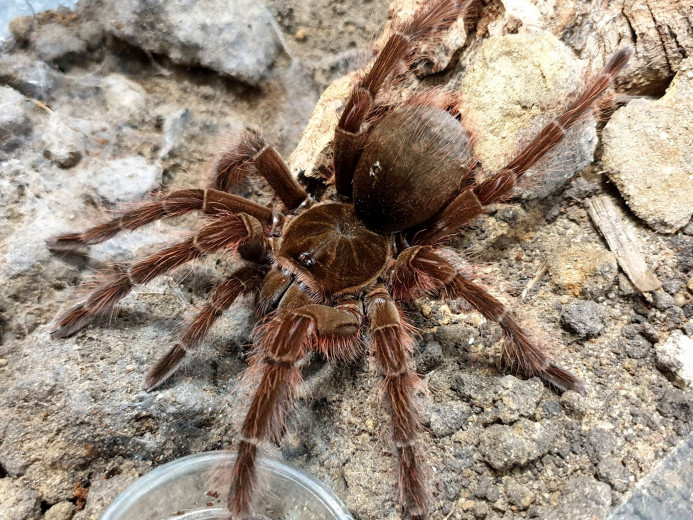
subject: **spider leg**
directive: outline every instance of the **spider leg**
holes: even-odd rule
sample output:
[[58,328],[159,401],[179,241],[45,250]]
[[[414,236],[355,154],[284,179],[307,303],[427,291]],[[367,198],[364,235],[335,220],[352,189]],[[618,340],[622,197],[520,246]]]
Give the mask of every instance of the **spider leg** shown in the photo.
[[292,176],[288,167],[275,148],[265,142],[263,138],[255,131],[248,129],[243,133],[239,142],[236,146],[222,156],[217,167],[217,171],[212,184],[214,188],[223,191],[232,190],[245,174],[256,172],[263,176],[286,207],[291,210],[299,206],[308,196],[305,190]]
[[296,396],[301,379],[299,365],[303,358],[321,338],[355,336],[360,328],[362,317],[361,310],[353,305],[354,301],[347,301],[344,306],[331,307],[317,304],[304,305],[292,309],[292,297],[283,299],[277,314],[264,328],[265,334],[260,343],[261,352],[256,366],[262,371],[262,377],[242,426],[237,458],[233,470],[228,505],[233,520],[244,520],[252,513],[254,496],[257,482],[256,461],[258,446],[265,439],[279,440],[284,428],[284,420]]
[[261,223],[253,217],[245,214],[232,214],[217,218],[188,239],[149,256],[125,268],[119,268],[111,275],[104,276],[84,301],[59,318],[56,328],[51,332],[52,338],[63,338],[71,335],[92,321],[95,317],[111,310],[115,304],[127,295],[135,284],[144,284],[159,276],[201,256],[223,249],[232,250],[251,244],[256,244],[256,248],[264,250],[266,241]]
[[186,353],[196,350],[211,327],[241,294],[246,294],[257,290],[262,280],[263,271],[254,266],[247,266],[238,270],[228,279],[215,287],[208,301],[186,329],[178,343],[154,365],[145,378],[144,390],[151,391],[160,385],[176,372],[182,363]]
[[472,282],[459,273],[453,266],[428,247],[415,246],[406,250],[398,257],[395,269],[395,285],[399,285],[398,290],[407,295],[412,295],[416,287],[442,290],[447,297],[464,299],[487,319],[499,325],[505,337],[502,355],[503,364],[511,370],[527,377],[537,376],[554,388],[560,391],[573,390],[584,394],[584,387],[577,377],[554,363],[548,347],[532,340],[511,311],[479,285]]
[[384,379],[383,384],[388,397],[392,416],[392,436],[398,454],[399,476],[399,500],[402,510],[402,516],[414,520],[421,520],[427,517],[428,503],[428,494],[424,481],[415,444],[420,422],[411,397],[412,389],[418,380],[416,374],[408,366],[412,354],[413,342],[394,302],[383,285],[379,285],[368,294],[372,351],[379,364]]
[[624,48],[616,52],[610,59],[601,73],[590,82],[585,89],[569,106],[565,112],[542,128],[539,132],[516,156],[505,168],[481,183],[463,191],[431,221],[421,226],[414,236],[413,243],[420,245],[433,244],[456,232],[462,226],[482,213],[486,205],[503,201],[508,197],[518,181],[526,171],[562,140],[568,130],[585,117],[591,110],[594,104],[610,85],[626,64],[632,53],[632,49]]
[[449,28],[458,18],[464,14],[470,2],[453,0],[437,0],[430,5],[419,9],[410,20],[396,25],[393,33],[382,48],[370,69],[354,88],[341,116],[335,133],[334,148],[335,183],[338,192],[345,196],[351,196],[354,171],[363,146],[368,127],[365,123],[376,107],[375,99],[386,81],[397,73],[401,64],[411,57],[414,45],[422,39]]
[[225,213],[245,213],[254,217],[264,223],[270,224],[272,220],[272,213],[271,209],[239,196],[212,189],[188,189],[171,192],[160,200],[143,203],[138,207],[104,223],[90,228],[83,232],[61,235],[46,241],[50,250],[64,250],[73,249],[80,246],[97,244],[111,238],[121,231],[126,230],[133,230],[157,220],[180,215],[197,210],[210,215],[217,215]]

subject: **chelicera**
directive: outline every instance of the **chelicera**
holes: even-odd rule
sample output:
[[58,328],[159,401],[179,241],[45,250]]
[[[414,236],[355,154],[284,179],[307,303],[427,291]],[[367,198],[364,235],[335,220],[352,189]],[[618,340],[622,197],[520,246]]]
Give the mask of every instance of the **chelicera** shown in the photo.
[[[59,318],[52,334],[55,338],[69,337],[97,317],[111,310],[130,290],[205,254],[222,251],[239,256],[246,264],[213,290],[208,301],[171,349],[146,375],[145,388],[153,391],[179,368],[188,353],[198,348],[210,327],[241,294],[254,294],[260,323],[256,328],[253,368],[262,374],[240,432],[228,504],[232,519],[246,519],[252,512],[257,480],[256,459],[259,445],[266,440],[279,441],[301,379],[300,364],[311,353],[320,352],[336,362],[357,356],[360,336],[370,329],[370,351],[380,369],[392,419],[392,439],[399,461],[399,501],[403,518],[424,519],[428,510],[427,491],[416,441],[420,425],[411,396],[417,380],[412,360],[413,339],[398,307],[421,295],[463,299],[488,320],[497,323],[505,336],[502,359],[507,369],[525,377],[538,376],[554,389],[584,391],[576,377],[553,362],[548,347],[532,340],[513,313],[480,286],[468,279],[443,253],[440,245],[473,219],[483,214],[487,205],[505,200],[523,174],[563,138],[567,130],[585,117],[630,57],[628,49],[615,53],[601,73],[591,78],[559,117],[543,127],[506,167],[477,183],[472,139],[459,116],[458,93],[428,88],[401,102],[392,103],[387,96],[415,58],[419,42],[437,35],[465,13],[467,2],[438,0],[418,11],[410,21],[400,21],[369,69],[359,76],[341,116],[334,137],[333,175],[327,190],[310,194],[293,177],[280,155],[255,132],[246,130],[236,146],[221,158],[211,188],[175,191],[84,232],[56,237],[49,246],[63,249],[99,243],[124,230],[131,230],[156,220],[199,210],[208,216],[209,222],[190,238],[104,276],[84,301]],[[270,208],[231,193],[238,180],[246,174],[261,174],[277,196]]]

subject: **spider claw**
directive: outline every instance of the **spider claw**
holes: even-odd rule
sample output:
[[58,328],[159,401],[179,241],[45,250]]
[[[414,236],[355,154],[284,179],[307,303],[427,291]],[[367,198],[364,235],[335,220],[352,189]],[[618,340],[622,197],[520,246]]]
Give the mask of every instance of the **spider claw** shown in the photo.
[[70,251],[84,247],[86,245],[82,237],[82,234],[67,234],[65,235],[56,236],[46,239],[46,245],[49,250],[53,252]]
[[186,350],[180,344],[176,344],[170,351],[157,361],[157,362],[147,375],[144,382],[144,390],[150,392],[158,387],[166,381],[169,377],[175,373],[180,366],[186,354]]
[[552,388],[560,392],[564,392],[569,390],[574,391],[582,395],[586,395],[586,389],[583,382],[576,377],[575,375],[563,368],[551,363],[547,369],[539,373],[539,377]]

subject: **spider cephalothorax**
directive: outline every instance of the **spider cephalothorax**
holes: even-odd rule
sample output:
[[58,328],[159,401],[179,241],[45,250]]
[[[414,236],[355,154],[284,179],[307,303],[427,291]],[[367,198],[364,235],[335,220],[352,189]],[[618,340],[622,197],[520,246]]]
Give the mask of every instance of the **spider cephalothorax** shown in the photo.
[[[580,383],[572,374],[553,363],[548,348],[531,340],[512,312],[482,288],[471,281],[438,250],[440,242],[457,233],[464,224],[483,213],[486,205],[505,200],[522,175],[564,137],[567,130],[587,115],[630,56],[626,49],[615,54],[601,73],[591,79],[560,116],[542,128],[507,166],[479,183],[471,173],[474,168],[473,141],[460,119],[458,94],[429,88],[393,105],[383,93],[399,84],[396,80],[415,55],[419,41],[443,31],[465,12],[466,2],[437,0],[406,22],[400,22],[368,71],[362,74],[346,104],[334,136],[334,180],[324,194],[311,196],[291,175],[280,155],[255,132],[247,130],[235,147],[221,158],[212,188],[176,191],[84,232],[56,237],[50,247],[65,248],[102,242],[122,230],[134,229],[155,220],[197,210],[209,215],[210,221],[190,238],[105,276],[87,298],[59,319],[53,337],[69,336],[112,307],[134,287],[208,253],[223,251],[236,254],[247,264],[214,289],[206,305],[183,333],[180,339],[146,376],[145,388],[152,391],[179,367],[187,353],[197,348],[211,326],[240,294],[255,294],[262,323],[257,327],[254,367],[262,376],[242,427],[228,504],[233,519],[246,518],[253,510],[258,445],[265,439],[279,439],[299,383],[301,361],[312,352],[321,352],[336,360],[352,357],[366,322],[370,329],[370,350],[381,372],[392,419],[392,437],[399,459],[400,501],[403,517],[422,519],[427,515],[427,496],[416,441],[419,424],[411,394],[417,379],[411,360],[413,341],[397,306],[421,295],[464,299],[487,319],[500,325],[505,337],[502,358],[506,367],[523,376],[538,376],[555,389],[583,391]],[[263,175],[279,200],[270,208],[229,193],[241,176],[251,173]]]

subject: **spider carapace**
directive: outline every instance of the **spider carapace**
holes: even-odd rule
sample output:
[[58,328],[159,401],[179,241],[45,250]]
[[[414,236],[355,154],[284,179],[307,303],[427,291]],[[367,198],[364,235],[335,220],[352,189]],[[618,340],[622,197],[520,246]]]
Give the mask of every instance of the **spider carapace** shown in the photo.
[[[397,88],[423,40],[436,37],[464,14],[468,3],[451,0],[437,0],[419,10],[409,21],[400,21],[370,67],[358,77],[335,130],[331,187],[321,195],[309,194],[294,178],[280,155],[255,132],[248,129],[233,148],[221,157],[211,188],[174,191],[87,231],[54,238],[50,247],[67,248],[98,243],[123,230],[132,230],[155,220],[198,210],[210,219],[194,236],[145,258],[105,273],[86,299],[59,318],[52,336],[59,338],[73,334],[98,316],[110,311],[134,287],[204,255],[222,250],[243,260],[245,265],[217,287],[168,353],[160,359],[145,378],[146,390],[155,389],[178,369],[187,353],[198,348],[209,328],[241,294],[254,294],[260,323],[255,329],[253,370],[259,371],[259,382],[240,432],[228,503],[231,519],[240,520],[252,514],[257,481],[256,456],[260,442],[280,439],[301,381],[300,369],[305,357],[317,351],[338,362],[359,355],[358,343],[366,328],[370,329],[370,352],[379,367],[392,421],[392,439],[399,461],[399,504],[404,518],[423,519],[428,515],[428,498],[417,441],[420,425],[411,396],[418,380],[413,365],[411,328],[400,315],[399,306],[419,296],[461,298],[490,321],[497,323],[504,334],[502,364],[519,376],[537,376],[558,391],[583,389],[576,377],[553,362],[548,347],[530,337],[513,313],[479,285],[467,278],[440,246],[471,220],[483,214],[486,206],[506,199],[522,175],[563,138],[567,130],[586,117],[630,57],[630,50],[617,51],[599,74],[592,76],[568,103],[564,112],[545,126],[502,170],[485,176],[471,175],[476,165],[473,140],[460,118],[459,93],[437,88],[424,89],[397,103],[385,94]],[[261,174],[277,196],[271,208],[230,193],[241,175]]]

